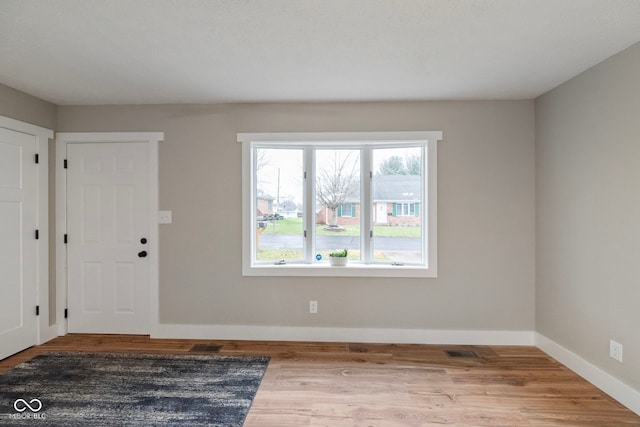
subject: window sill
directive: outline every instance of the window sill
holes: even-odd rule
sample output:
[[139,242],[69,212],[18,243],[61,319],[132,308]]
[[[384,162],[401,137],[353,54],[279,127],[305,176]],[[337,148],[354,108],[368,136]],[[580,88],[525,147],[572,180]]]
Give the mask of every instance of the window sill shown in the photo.
[[366,277],[421,278],[437,278],[437,271],[423,266],[409,265],[404,265],[394,266],[386,264],[365,264],[353,263],[343,267],[334,267],[327,264],[287,264],[283,265],[267,264],[262,264],[251,266],[245,266],[243,269],[243,276],[271,276],[294,277]]

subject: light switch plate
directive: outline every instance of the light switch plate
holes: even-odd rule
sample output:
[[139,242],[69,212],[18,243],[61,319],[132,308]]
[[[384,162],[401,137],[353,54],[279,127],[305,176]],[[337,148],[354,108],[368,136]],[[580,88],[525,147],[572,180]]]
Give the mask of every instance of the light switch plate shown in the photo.
[[172,222],[172,211],[159,211],[158,214],[158,223],[161,224],[171,224]]

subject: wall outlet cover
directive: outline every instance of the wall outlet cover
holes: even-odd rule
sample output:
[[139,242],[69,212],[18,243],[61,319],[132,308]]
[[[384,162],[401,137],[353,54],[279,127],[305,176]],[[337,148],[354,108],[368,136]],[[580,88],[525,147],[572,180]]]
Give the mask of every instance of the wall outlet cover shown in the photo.
[[172,211],[159,211],[158,214],[158,223],[161,224],[171,224],[172,222]]
[[623,345],[613,340],[610,340],[610,348],[609,355],[614,359],[622,363],[623,359]]
[[312,301],[309,301],[309,313],[312,314],[317,314],[318,312],[318,302],[314,300],[310,300]]

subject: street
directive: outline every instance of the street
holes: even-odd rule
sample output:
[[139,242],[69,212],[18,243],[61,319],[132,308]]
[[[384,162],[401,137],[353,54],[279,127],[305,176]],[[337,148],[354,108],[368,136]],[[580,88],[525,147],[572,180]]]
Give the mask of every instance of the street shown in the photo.
[[[375,250],[392,251],[402,250],[405,251],[421,251],[421,238],[399,237],[374,237],[373,242]],[[303,237],[298,235],[278,234],[265,234],[260,237],[260,249],[301,249],[303,246]],[[325,235],[316,236],[316,250],[351,249],[356,250],[360,248],[360,236],[355,236],[333,235],[329,236]]]

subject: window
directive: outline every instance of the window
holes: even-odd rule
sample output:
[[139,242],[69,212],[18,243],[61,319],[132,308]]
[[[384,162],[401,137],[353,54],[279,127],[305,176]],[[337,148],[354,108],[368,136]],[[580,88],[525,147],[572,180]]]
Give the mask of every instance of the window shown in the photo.
[[[258,262],[278,261],[284,259],[288,261],[302,261],[304,257],[304,230],[302,220],[297,218],[293,222],[283,216],[285,212],[289,216],[291,205],[301,201],[304,189],[303,184],[303,149],[297,148],[258,146],[253,150],[254,161],[255,197],[255,218],[251,220],[255,224],[256,232],[256,240],[254,244],[253,259]],[[268,209],[265,213],[262,208],[265,204],[263,200],[268,200]]]
[[342,203],[338,208],[338,216],[341,217],[356,217],[356,203]]
[[408,216],[415,217],[419,216],[419,203],[395,203],[393,209],[393,216]]
[[[243,143],[243,274],[258,276],[329,276],[436,277],[437,244],[436,213],[436,142],[442,139],[442,132],[376,132],[372,133],[292,133],[238,134],[238,141]],[[346,267],[330,267],[328,260],[330,251],[349,249],[349,261]],[[273,212],[263,213],[263,206],[273,207]]]

